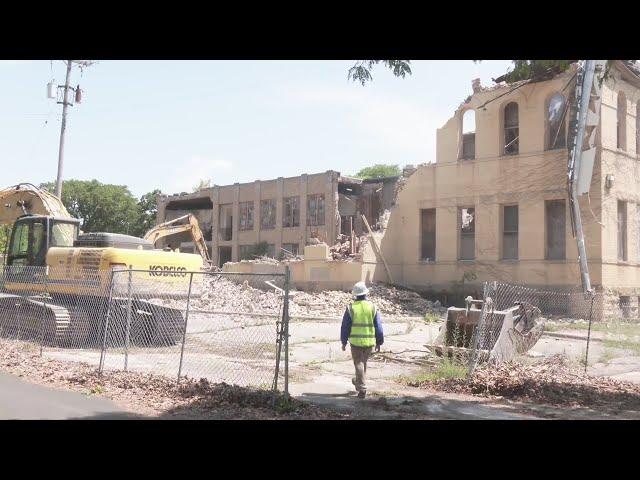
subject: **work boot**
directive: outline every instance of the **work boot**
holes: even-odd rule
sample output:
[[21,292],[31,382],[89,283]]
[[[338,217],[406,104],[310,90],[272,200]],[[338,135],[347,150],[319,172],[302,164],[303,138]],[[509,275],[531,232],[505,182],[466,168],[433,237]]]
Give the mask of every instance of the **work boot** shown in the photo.
[[361,399],[364,399],[366,395],[366,391],[365,390],[361,390],[360,392],[359,390],[357,397]]

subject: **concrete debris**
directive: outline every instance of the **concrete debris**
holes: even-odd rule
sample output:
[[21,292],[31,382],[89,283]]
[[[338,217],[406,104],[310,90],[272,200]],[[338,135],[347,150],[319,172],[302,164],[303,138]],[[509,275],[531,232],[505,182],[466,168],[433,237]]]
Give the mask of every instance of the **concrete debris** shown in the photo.
[[[195,310],[210,310],[233,311],[241,313],[250,313],[281,314],[283,295],[279,290],[283,287],[281,278],[250,277],[252,285],[248,280],[241,281],[241,278],[221,276],[204,280],[202,295],[191,299],[190,307]],[[376,305],[383,316],[424,316],[428,313],[444,316],[446,309],[422,297],[415,292],[377,284],[372,284],[368,298]],[[352,298],[349,292],[330,290],[319,292],[307,292],[292,290],[290,294],[290,304],[289,311],[291,316],[341,317]],[[152,299],[152,303],[178,308],[186,308],[186,299]],[[272,288],[263,281],[268,280],[280,288]]]

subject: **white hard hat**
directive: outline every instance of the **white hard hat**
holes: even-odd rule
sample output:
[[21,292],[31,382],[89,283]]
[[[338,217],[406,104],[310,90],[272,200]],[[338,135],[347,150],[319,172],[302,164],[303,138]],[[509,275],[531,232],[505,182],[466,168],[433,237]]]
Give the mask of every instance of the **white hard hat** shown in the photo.
[[369,290],[366,286],[365,282],[360,281],[356,283],[353,288],[352,291],[353,296],[358,297],[356,296],[366,295],[369,291]]

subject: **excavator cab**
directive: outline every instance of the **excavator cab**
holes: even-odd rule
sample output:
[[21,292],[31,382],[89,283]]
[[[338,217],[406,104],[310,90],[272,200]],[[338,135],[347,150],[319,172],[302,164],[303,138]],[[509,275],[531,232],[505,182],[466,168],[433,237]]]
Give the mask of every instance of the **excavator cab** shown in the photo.
[[80,221],[75,219],[36,215],[28,215],[18,218],[14,223],[7,251],[6,266],[45,266],[47,252],[50,247],[72,247],[78,238]]

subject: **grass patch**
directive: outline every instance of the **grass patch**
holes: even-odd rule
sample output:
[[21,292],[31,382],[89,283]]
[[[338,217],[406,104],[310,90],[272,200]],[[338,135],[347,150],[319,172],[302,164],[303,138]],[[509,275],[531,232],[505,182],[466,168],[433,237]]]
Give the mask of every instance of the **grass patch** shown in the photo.
[[602,363],[608,364],[612,359],[616,358],[616,355],[611,349],[605,348],[604,352],[603,352],[598,361]]
[[632,351],[636,354],[640,355],[640,343],[626,340],[610,339],[603,339],[603,346],[606,348],[613,348]]
[[426,314],[425,315],[423,319],[426,324],[431,324],[439,322],[442,320],[438,315],[431,312],[430,312]]
[[431,370],[421,372],[421,373],[411,376],[402,376],[398,379],[400,383],[406,384],[412,386],[417,386],[426,382],[435,382],[450,379],[460,379],[466,377],[467,371],[467,366],[450,360],[445,358]]
[[[640,336],[640,324],[624,322],[594,322],[592,325],[592,331],[595,331],[614,334],[614,335],[633,336]],[[561,329],[582,330],[587,331],[589,327],[588,323],[564,323],[560,324],[554,324],[554,330],[549,329],[547,324],[544,330],[553,331]]]

